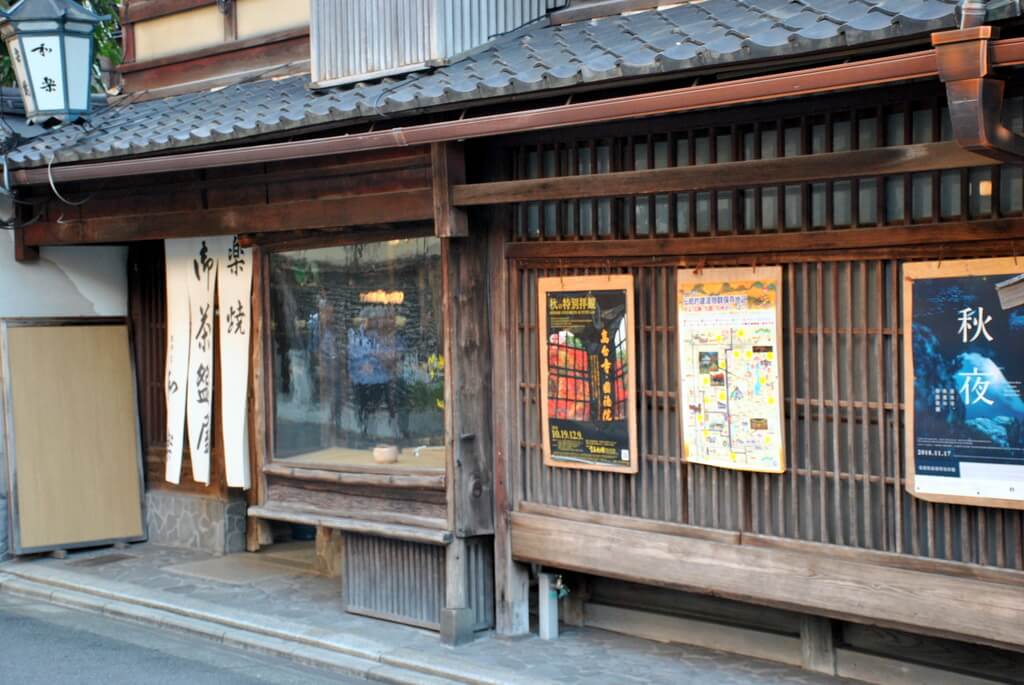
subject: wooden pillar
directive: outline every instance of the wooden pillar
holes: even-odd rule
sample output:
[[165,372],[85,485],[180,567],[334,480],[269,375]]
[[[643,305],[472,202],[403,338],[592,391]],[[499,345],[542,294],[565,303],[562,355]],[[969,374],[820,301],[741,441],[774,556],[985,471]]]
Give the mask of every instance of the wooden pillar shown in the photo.
[[446,548],[445,581],[445,604],[441,612],[441,638],[443,643],[450,646],[457,646],[472,641],[474,636],[474,612],[470,607],[467,547],[465,539],[456,537]]
[[801,617],[801,641],[802,667],[808,670],[829,675],[836,675],[836,656],[833,620],[819,616],[805,615]]
[[[251,300],[250,385],[248,398],[249,406],[249,454],[251,474],[251,487],[246,493],[246,502],[250,507],[265,504],[267,484],[263,468],[268,459],[267,427],[266,422],[268,416],[266,390],[265,357],[267,324],[265,317],[267,296],[266,255],[259,247],[252,247],[251,254],[253,265],[253,282]],[[258,552],[261,547],[274,543],[269,521],[248,517],[246,532],[246,549],[250,552]]]
[[510,514],[516,504],[514,494],[516,454],[515,413],[517,409],[515,386],[513,345],[515,333],[509,303],[510,275],[505,253],[505,243],[509,236],[511,213],[508,207],[501,207],[492,212],[493,222],[489,236],[489,252],[491,299],[492,379],[492,423],[495,487],[495,577],[496,631],[501,636],[515,636],[528,634],[530,630],[529,607],[529,570],[527,565],[515,562],[511,555]]
[[317,525],[315,543],[316,556],[315,561],[315,570],[320,575],[331,578],[340,578],[342,569],[344,537],[341,531]]

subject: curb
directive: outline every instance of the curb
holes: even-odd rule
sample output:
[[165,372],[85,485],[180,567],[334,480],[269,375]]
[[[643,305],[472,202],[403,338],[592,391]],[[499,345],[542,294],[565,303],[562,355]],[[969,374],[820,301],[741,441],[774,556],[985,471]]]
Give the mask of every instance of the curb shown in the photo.
[[96,588],[64,578],[42,577],[9,568],[0,569],[0,591],[49,603],[200,637],[225,645],[289,659],[299,664],[336,671],[373,681],[401,685],[500,685],[525,682],[516,673],[498,674],[494,670],[482,671],[475,664],[439,662],[400,648],[389,653],[372,642],[361,645],[332,642],[296,632],[280,630],[233,618],[171,605],[164,602]]

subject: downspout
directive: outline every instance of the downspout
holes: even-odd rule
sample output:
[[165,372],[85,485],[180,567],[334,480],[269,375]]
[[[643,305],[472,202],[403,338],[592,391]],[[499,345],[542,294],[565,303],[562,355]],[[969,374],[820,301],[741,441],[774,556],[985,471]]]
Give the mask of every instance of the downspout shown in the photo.
[[939,78],[946,86],[954,138],[964,149],[1004,162],[1024,162],[1024,138],[1010,130],[1003,122],[1005,82],[990,75],[990,41],[998,37],[998,30],[984,24],[986,17],[985,2],[981,0],[964,0],[961,11],[961,27],[957,30],[934,33],[931,38],[935,51]]

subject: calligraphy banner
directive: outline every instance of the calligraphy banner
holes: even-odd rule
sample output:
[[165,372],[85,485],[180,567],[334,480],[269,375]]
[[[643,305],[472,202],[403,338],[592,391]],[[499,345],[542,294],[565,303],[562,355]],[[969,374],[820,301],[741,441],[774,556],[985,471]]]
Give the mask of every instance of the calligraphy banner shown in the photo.
[[686,269],[678,272],[680,406],[683,455],[690,462],[731,469],[775,473],[785,472],[785,446],[779,344],[781,337],[781,267],[707,269],[697,273]]
[[166,330],[165,404],[166,408],[166,451],[165,480],[178,485],[180,481],[186,410],[186,400],[189,372],[190,323],[188,292],[188,280],[191,269],[192,240],[165,240],[166,308],[167,315]]
[[213,424],[213,409],[214,296],[217,274],[216,251],[221,239],[215,238],[189,240],[187,288],[191,323],[188,374],[187,418],[190,453],[194,481],[206,484],[210,483],[210,458]]
[[630,473],[638,471],[636,427],[633,279],[627,275],[540,278],[538,282],[539,308],[541,403],[544,461],[548,466]]
[[247,395],[249,379],[249,359],[251,310],[252,260],[251,251],[241,247],[235,236],[220,242],[218,258],[218,282],[220,365],[221,390],[220,401],[227,486],[249,489],[250,485],[247,420]]
[[904,389],[906,412],[906,486],[909,493],[924,500],[1024,509],[1024,356],[1021,352],[1024,335],[1024,309],[1013,291],[1024,266],[1014,258],[908,263],[903,268]]

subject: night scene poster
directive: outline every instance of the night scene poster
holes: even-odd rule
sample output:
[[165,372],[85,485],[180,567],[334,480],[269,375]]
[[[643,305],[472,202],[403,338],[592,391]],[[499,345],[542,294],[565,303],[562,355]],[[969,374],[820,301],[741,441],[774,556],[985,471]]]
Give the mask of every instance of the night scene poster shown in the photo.
[[908,388],[913,400],[913,413],[908,428],[908,486],[913,494],[924,499],[998,506],[1024,507],[1024,341],[1024,306],[1015,306],[1005,291],[1024,269],[1011,258],[911,264],[904,266],[906,315],[912,326],[910,361],[913,375],[908,375]]
[[627,276],[540,278],[542,411],[545,463],[550,466],[631,472],[636,470],[635,405],[632,322],[632,278]]

